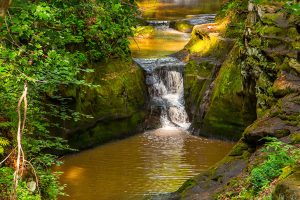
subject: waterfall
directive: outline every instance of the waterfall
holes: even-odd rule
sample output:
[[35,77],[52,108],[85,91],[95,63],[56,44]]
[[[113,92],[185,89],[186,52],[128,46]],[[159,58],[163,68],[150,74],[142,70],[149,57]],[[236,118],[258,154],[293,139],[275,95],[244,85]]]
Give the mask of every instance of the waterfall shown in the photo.
[[135,62],[145,70],[146,74],[146,83],[148,87],[148,91],[151,99],[150,104],[152,108],[154,107],[159,108],[160,112],[160,121],[162,127],[180,127],[184,129],[188,129],[190,125],[187,114],[185,108],[184,96],[183,79],[182,71],[185,64],[179,60],[175,58],[169,57],[164,58],[154,59],[135,59]]

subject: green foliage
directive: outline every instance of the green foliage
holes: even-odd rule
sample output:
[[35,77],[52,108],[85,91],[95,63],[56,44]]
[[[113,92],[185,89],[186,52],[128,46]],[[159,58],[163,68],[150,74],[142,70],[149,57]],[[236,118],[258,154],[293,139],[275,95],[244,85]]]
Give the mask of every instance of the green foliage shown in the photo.
[[40,188],[42,192],[43,199],[56,199],[57,197],[57,195],[64,195],[63,191],[65,187],[60,185],[58,180],[60,173],[56,172],[57,173],[53,173],[49,170],[43,170],[39,172],[40,184]]
[[218,13],[217,18],[217,19],[222,20],[225,18],[229,18],[229,23],[226,29],[224,37],[226,37],[238,39],[243,39],[241,38],[245,29],[245,21],[247,17],[245,10],[247,10],[248,2],[247,0],[231,0],[226,2]]
[[[29,185],[30,182],[35,182],[35,179],[29,178],[24,178],[26,179],[20,181],[17,190],[17,195],[19,200],[40,200],[42,199],[39,193],[39,189],[42,193],[43,200],[44,199],[56,199],[58,193],[59,194],[63,195],[62,191],[64,187],[59,185],[58,180],[59,173],[51,174],[53,173],[49,170],[45,170],[41,168],[42,169],[36,171],[39,177],[39,188],[34,188],[34,191],[31,191]],[[14,172],[12,168],[8,167],[3,167],[1,168],[0,169],[0,186],[1,188],[0,199],[8,199],[10,198],[10,194],[13,181],[13,174]]]
[[6,167],[0,167],[0,189],[1,187],[0,199],[8,199],[10,194],[11,186],[12,188],[13,178],[13,173],[14,173],[12,168]]
[[231,1],[227,1],[222,7],[219,12],[219,16],[217,17],[223,17],[227,16],[230,12],[239,12],[241,11],[247,6],[248,2],[249,1],[244,0],[240,1],[242,0],[229,0]]
[[19,200],[41,200],[41,196],[36,192],[37,193],[34,193],[28,190],[28,187],[26,182],[25,181],[21,181],[18,186],[17,191],[17,195]]
[[251,160],[247,169],[243,173],[242,177],[238,176],[235,178],[231,179],[230,183],[227,184],[226,192],[222,191],[222,192],[218,194],[217,199],[230,199],[235,200],[246,199],[244,200],[253,199],[266,199],[264,200],[272,199],[272,191],[276,182],[286,178],[288,176],[294,171],[300,158],[300,150],[296,147],[282,142],[276,138],[270,137],[261,139],[266,142],[262,148],[255,153]]
[[261,164],[253,168],[250,174],[250,182],[253,187],[255,192],[261,191],[262,190],[269,186],[272,181],[283,173],[283,169],[287,166],[294,166],[296,165],[300,155],[300,150],[293,150],[293,146],[285,144],[275,138],[264,138],[268,140],[265,146],[261,151],[267,154],[267,160]]
[[4,147],[8,146],[9,145],[9,141],[5,138],[4,137],[0,137],[0,154],[3,154],[4,152]]
[[290,2],[287,3],[286,6],[287,11],[295,15],[299,16],[300,14],[300,3],[294,3],[290,1]]
[[286,11],[292,14],[296,15],[300,15],[300,3],[298,1],[290,0],[254,0],[254,3],[258,4],[271,3],[276,2],[284,4],[284,7]]
[[[29,172],[27,177],[22,180],[18,189],[19,199],[56,199],[57,195],[62,194],[63,187],[59,185],[57,174],[52,174],[49,168],[55,164],[60,164],[53,153],[70,150],[66,141],[60,138],[50,136],[50,130],[58,130],[60,121],[72,120],[79,120],[83,115],[72,110],[68,104],[71,100],[63,97],[61,90],[70,87],[75,88],[83,85],[88,87],[92,85],[84,81],[86,73],[92,73],[92,69],[87,68],[88,64],[94,62],[114,57],[129,57],[128,36],[133,36],[132,29],[136,22],[137,9],[133,0],[89,0],[85,1],[79,0],[57,0],[51,1],[37,0],[14,0],[8,14],[4,19],[0,18],[0,116],[8,120],[0,123],[0,131],[4,130],[14,140],[9,143],[6,139],[0,136],[0,153],[3,153],[3,146],[15,145],[15,136],[18,119],[16,111],[17,102],[21,95],[25,81],[28,86],[28,102],[27,119],[23,137],[23,147],[25,151],[26,159],[31,161],[32,166],[26,163],[26,168]],[[8,178],[2,180],[0,175],[0,194],[8,194],[11,190],[10,168],[0,168],[0,173],[6,174]],[[40,180],[41,197],[37,191],[31,193],[26,186],[28,179],[34,178],[32,165]]]

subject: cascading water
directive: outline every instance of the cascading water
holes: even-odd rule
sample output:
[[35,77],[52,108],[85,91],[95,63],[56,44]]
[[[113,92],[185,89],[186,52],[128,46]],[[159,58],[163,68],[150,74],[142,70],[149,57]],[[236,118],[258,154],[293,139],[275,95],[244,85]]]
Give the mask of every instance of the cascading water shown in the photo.
[[[185,109],[183,81],[183,77],[182,74],[185,63],[173,57],[165,57],[163,58],[138,58],[134,59],[136,63],[140,65],[147,73],[146,82],[151,100],[151,112],[150,119],[155,118],[154,123],[150,120],[150,127],[157,127],[151,125],[156,124],[158,115],[160,118],[161,127],[180,127],[184,129],[188,129],[190,125],[187,114]],[[154,27],[157,33],[160,33],[160,36],[173,34],[177,34],[184,38],[189,38],[190,34],[181,33],[171,28],[170,29],[171,21],[161,20],[154,20],[150,21],[147,21],[147,24]],[[214,21],[215,14],[201,14],[191,16],[183,20],[177,20],[180,21],[185,21],[190,25],[202,24]],[[164,43],[158,43],[159,49],[163,48]],[[147,44],[153,45],[153,41]],[[150,54],[154,54],[152,50]],[[164,39],[168,41],[168,38]]]
[[146,72],[146,83],[148,86],[149,93],[151,100],[151,108],[153,109],[158,108],[160,111],[160,121],[162,127],[179,127],[184,129],[188,129],[190,125],[187,114],[185,110],[184,101],[184,97],[183,78],[182,74],[183,68],[185,64],[179,60],[175,58],[169,57],[164,58],[154,59],[135,59],[135,62],[141,66]]

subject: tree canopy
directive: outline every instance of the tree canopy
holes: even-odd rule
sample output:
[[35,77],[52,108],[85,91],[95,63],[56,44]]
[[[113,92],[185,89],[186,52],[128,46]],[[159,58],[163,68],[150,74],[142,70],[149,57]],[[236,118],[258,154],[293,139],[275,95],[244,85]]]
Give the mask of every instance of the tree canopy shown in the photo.
[[[0,21],[0,147],[0,158],[8,158],[1,164],[0,173],[1,199],[8,199],[12,194],[12,182],[15,164],[16,152],[16,136],[19,119],[16,109],[25,84],[28,89],[27,99],[28,105],[25,101],[21,106],[25,108],[21,114],[26,118],[26,124],[23,130],[23,138],[22,143],[26,158],[23,162],[22,175],[17,177],[20,181],[16,191],[18,199],[55,199],[57,195],[61,194],[63,187],[59,186],[56,174],[51,173],[51,166],[57,162],[55,152],[69,149],[64,140],[58,137],[54,137],[49,131],[58,126],[57,119],[66,120],[77,118],[81,115],[73,111],[68,105],[65,98],[61,95],[61,89],[68,87],[78,87],[82,85],[91,85],[84,80],[84,73],[90,73],[94,70],[89,68],[89,63],[96,62],[111,58],[119,57],[126,58],[130,52],[128,46],[128,37],[132,35],[132,27],[136,25],[136,17],[138,13],[135,3],[131,0],[53,0],[49,1],[37,0],[15,0],[11,2],[6,0],[1,2]],[[38,189],[28,189],[28,184],[33,182],[38,185]]]

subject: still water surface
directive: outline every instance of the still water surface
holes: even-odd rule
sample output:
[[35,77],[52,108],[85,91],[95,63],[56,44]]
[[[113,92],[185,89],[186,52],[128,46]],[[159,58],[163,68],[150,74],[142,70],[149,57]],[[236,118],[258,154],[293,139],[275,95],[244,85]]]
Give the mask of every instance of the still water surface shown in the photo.
[[67,184],[66,192],[71,195],[60,199],[79,200],[136,200],[143,199],[144,195],[171,192],[176,191],[187,179],[207,169],[225,156],[233,146],[233,143],[196,137],[177,129],[171,128],[167,129],[159,129],[154,131],[131,137],[127,139],[109,143],[99,147],[66,157],[62,160],[66,163],[58,169],[64,172],[61,178],[62,183]]
[[215,13],[221,6],[224,0],[137,0],[138,4],[145,19],[168,20],[184,18],[188,15]]
[[[168,21],[178,19],[190,18],[194,15],[203,14],[208,14],[215,13],[221,6],[224,0],[137,0],[138,4],[142,12],[142,15],[144,19],[152,21]],[[191,34],[182,33],[169,28],[165,29],[160,29],[158,28],[153,36],[149,38],[132,38],[130,41],[130,47],[132,52],[132,56],[136,58],[148,58],[161,57],[175,53],[184,48],[188,41]]]
[[156,28],[155,33],[152,37],[148,38],[139,38],[131,39],[130,42],[130,48],[132,53],[132,57],[137,58],[154,58],[163,57],[179,51],[184,48],[185,44],[186,45],[190,38],[190,34],[182,33],[175,30],[173,29],[167,28],[165,29],[157,29]]

